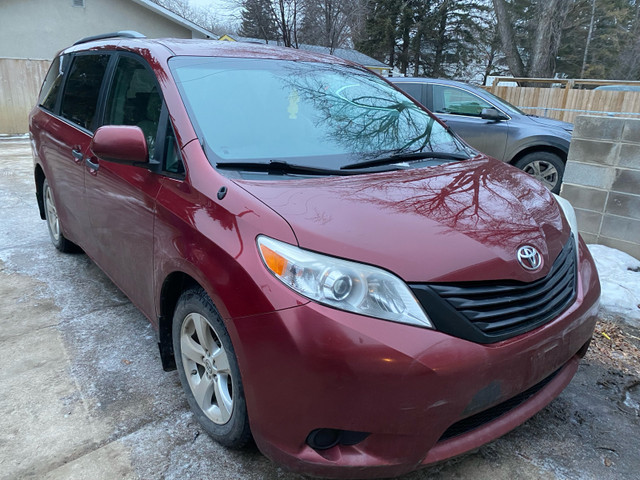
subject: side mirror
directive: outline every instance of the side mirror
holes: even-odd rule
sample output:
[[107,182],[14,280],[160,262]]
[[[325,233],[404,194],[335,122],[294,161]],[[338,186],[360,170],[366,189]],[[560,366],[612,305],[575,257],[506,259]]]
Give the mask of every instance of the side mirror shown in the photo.
[[96,157],[102,160],[117,163],[132,165],[141,165],[149,163],[147,143],[143,132],[139,126],[106,125],[97,129],[90,144],[90,149]]
[[487,120],[493,121],[495,122],[504,120],[508,120],[507,116],[495,108],[491,107],[492,108],[486,108],[482,109],[481,114],[481,118]]

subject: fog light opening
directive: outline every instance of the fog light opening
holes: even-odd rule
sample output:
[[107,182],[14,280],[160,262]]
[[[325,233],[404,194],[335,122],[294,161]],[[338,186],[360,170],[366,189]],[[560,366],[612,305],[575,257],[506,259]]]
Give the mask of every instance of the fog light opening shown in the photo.
[[315,450],[327,450],[336,446],[337,445],[355,445],[359,443],[369,436],[369,432],[360,432],[326,428],[312,430],[307,437],[306,442],[309,446]]

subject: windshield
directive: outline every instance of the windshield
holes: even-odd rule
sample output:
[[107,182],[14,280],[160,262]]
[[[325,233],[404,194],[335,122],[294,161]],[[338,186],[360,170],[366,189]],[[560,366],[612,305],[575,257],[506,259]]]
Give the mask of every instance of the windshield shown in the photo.
[[369,160],[384,154],[435,151],[451,153],[468,153],[467,148],[428,114],[377,76],[357,68],[323,63],[260,59],[200,57],[175,57],[170,62],[172,72],[200,139],[212,163],[233,162],[281,161],[325,168],[337,168],[349,162]]

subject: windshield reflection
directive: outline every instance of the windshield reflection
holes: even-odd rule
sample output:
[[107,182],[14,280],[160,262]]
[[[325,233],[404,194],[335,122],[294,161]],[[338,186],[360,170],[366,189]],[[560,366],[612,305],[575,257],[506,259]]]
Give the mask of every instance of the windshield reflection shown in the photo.
[[[307,102],[313,105],[317,113],[316,126],[326,131],[325,140],[337,142],[353,153],[359,152],[364,156],[373,156],[390,151],[421,151],[427,148],[433,150],[432,132],[435,121],[408,99],[392,92],[386,84],[371,81],[371,75],[357,70],[351,71],[352,83],[344,85],[332,91],[326,81],[327,76],[334,73],[335,67],[331,65],[320,65],[319,70],[324,74],[318,75],[313,71],[301,76],[298,72],[291,72],[287,83],[288,87]],[[446,149],[447,133],[439,130],[441,146]]]
[[170,62],[182,96],[195,121],[199,137],[203,140],[211,161],[226,160],[255,162],[286,159],[292,163],[336,169],[345,163],[372,158],[387,153],[403,152],[440,151],[450,153],[466,153],[465,146],[423,110],[380,78],[367,71],[341,65],[273,60],[225,58],[194,58],[176,57]]

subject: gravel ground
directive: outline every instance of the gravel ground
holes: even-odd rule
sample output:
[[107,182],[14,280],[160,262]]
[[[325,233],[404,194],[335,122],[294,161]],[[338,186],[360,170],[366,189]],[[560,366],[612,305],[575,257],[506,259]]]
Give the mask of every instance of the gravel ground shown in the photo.
[[[0,138],[0,201],[3,206],[0,227],[0,420],[0,478],[183,479],[302,479],[277,467],[252,447],[239,453],[218,446],[203,433],[187,408],[176,372],[163,373],[152,328],[127,299],[84,254],[62,255],[50,244],[45,223],[39,219],[34,194],[31,153],[26,138]],[[612,318],[600,322],[593,345],[568,388],[549,406],[519,428],[472,453],[401,478],[407,480],[472,478],[477,479],[640,479],[640,332]]]

